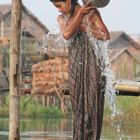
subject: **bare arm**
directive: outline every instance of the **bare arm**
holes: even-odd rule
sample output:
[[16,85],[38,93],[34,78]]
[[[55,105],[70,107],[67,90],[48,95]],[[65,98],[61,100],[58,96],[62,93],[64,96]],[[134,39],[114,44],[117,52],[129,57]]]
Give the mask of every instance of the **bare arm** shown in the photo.
[[98,39],[103,40],[106,41],[104,40],[109,40],[110,38],[110,36],[108,30],[103,22],[102,18],[101,18],[100,14],[96,9],[96,12],[95,10],[93,14],[90,18],[91,23],[92,21],[93,27],[93,35]]
[[70,39],[73,34],[78,30],[79,26],[80,25],[83,18],[83,15],[79,13],[74,17],[74,19],[73,20],[66,23],[65,22],[62,16],[60,16],[62,15],[58,16],[58,22],[60,26],[60,29],[64,38],[66,39]]
[[78,29],[85,14],[89,13],[94,7],[95,9],[95,6],[93,5],[90,4],[92,3],[87,3],[87,4],[79,8],[78,12],[74,15],[76,16],[73,16],[69,19],[67,23],[66,24],[62,16],[58,16],[58,23],[59,23],[62,34],[65,39],[70,39],[71,37]]

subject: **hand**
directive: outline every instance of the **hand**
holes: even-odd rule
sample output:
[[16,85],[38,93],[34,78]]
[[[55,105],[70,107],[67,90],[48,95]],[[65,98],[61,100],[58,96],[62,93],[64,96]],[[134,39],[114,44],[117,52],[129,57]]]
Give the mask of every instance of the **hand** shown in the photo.
[[89,2],[85,4],[85,5],[81,7],[80,11],[79,11],[81,15],[83,15],[87,14],[94,9],[96,9],[96,7],[94,3],[90,1]]

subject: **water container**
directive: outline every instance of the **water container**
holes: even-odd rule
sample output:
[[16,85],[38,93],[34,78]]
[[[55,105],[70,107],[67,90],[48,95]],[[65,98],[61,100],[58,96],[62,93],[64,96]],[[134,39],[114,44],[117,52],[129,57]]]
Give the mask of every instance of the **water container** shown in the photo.
[[85,5],[88,1],[93,1],[98,8],[102,8],[106,6],[107,6],[110,1],[111,0],[82,0]]

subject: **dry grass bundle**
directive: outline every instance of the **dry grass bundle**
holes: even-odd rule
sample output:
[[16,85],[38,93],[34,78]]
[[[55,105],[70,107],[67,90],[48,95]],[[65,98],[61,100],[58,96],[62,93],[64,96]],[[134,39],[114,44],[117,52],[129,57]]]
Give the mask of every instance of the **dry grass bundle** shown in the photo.
[[32,93],[35,94],[48,94],[54,92],[56,92],[56,90],[60,92],[63,90],[66,90],[63,88],[66,88],[66,84],[68,77],[67,69],[68,67],[68,60],[67,58],[57,57],[53,58],[55,59],[50,59],[46,61],[42,62],[38,64],[33,65],[32,70],[33,77],[32,84]]

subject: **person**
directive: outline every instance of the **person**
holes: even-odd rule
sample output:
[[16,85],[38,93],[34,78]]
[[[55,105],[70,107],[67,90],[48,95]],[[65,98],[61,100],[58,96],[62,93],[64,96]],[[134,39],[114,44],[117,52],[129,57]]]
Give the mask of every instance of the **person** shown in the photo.
[[71,100],[73,111],[73,140],[99,140],[101,134],[103,115],[104,101],[104,97],[106,82],[106,77],[103,73],[103,69],[105,68],[104,59],[100,59],[98,52],[99,52],[102,42],[110,39],[110,36],[108,30],[103,21],[98,10],[93,2],[89,2],[81,7],[77,0],[50,0],[53,4],[59,11],[61,13],[58,17],[57,20],[59,24],[62,35],[65,39],[69,41],[70,45],[69,46],[69,60],[68,73],[69,77],[68,80],[68,84]]

